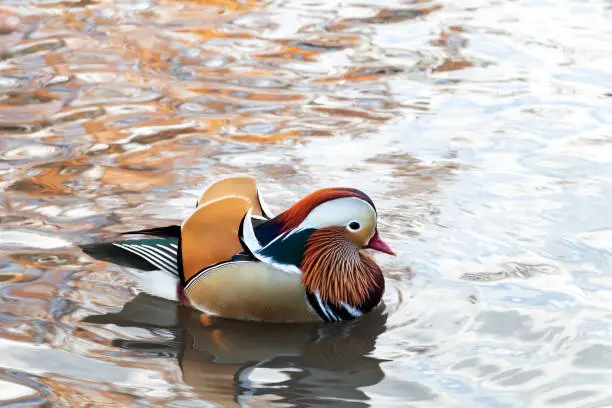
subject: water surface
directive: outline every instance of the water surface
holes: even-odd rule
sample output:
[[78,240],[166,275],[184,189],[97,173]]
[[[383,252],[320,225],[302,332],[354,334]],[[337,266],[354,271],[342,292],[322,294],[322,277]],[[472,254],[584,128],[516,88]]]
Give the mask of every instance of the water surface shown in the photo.
[[[0,0],[0,399],[21,406],[195,406],[612,407],[612,185],[612,2],[572,0],[459,1],[393,0],[241,0]],[[78,244],[114,239],[119,232],[180,222],[189,213],[201,188],[216,178],[244,172],[257,178],[274,212],[282,210],[313,189],[332,185],[357,187],[371,194],[379,209],[382,234],[400,256],[375,255],[389,279],[385,311],[346,325],[276,326],[202,319],[196,312],[137,293],[127,273],[119,267],[92,260],[79,251]]]

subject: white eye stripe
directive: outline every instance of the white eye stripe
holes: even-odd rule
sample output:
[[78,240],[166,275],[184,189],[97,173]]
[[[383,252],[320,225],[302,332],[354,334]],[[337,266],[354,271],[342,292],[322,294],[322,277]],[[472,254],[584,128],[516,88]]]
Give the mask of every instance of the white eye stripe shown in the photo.
[[328,201],[314,208],[299,226],[301,229],[312,228],[317,229],[327,227],[342,225],[347,225],[354,221],[359,222],[360,227],[372,225],[376,225],[376,212],[370,204],[358,198],[352,197],[347,197]]

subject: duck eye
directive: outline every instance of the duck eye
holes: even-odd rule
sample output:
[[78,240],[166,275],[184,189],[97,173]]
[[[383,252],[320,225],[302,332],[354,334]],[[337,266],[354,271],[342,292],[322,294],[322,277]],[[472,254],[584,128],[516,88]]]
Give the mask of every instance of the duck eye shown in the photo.
[[360,224],[357,222],[354,221],[349,224],[349,228],[352,230],[358,230],[360,228]]

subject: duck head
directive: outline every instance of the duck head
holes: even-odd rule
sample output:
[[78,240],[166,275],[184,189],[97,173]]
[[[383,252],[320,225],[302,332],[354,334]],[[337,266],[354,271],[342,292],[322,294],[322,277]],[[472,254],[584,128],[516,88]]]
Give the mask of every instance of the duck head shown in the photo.
[[349,320],[370,311],[380,302],[384,289],[383,273],[373,259],[361,251],[371,249],[393,255],[393,251],[380,237],[377,226],[377,211],[370,197],[359,190],[347,188],[327,188],[315,192],[305,197],[283,213],[253,228],[250,213],[245,217],[240,228],[240,238],[245,248],[260,261],[268,262],[289,273],[302,273],[301,279],[311,305],[325,320]]

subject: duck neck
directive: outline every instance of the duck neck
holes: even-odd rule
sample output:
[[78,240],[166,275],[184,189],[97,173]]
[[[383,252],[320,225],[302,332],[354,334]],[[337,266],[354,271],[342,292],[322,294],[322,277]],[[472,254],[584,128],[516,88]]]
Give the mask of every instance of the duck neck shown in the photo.
[[360,252],[359,248],[347,238],[345,229],[341,227],[331,227],[317,230],[307,240],[304,254],[300,267],[303,272],[302,282],[307,291],[310,303],[320,315],[322,308],[343,316],[347,315],[353,318],[370,311],[380,302],[384,289],[384,280],[382,272],[372,258]]

